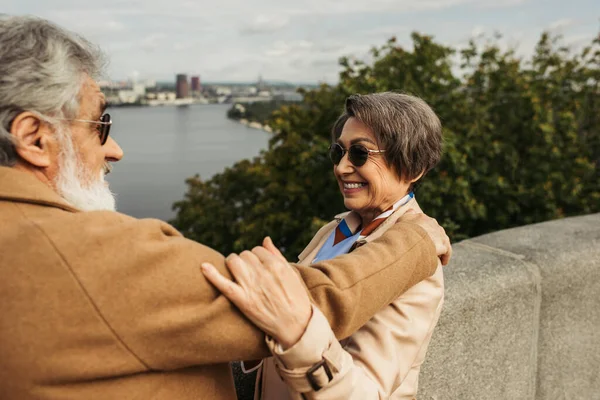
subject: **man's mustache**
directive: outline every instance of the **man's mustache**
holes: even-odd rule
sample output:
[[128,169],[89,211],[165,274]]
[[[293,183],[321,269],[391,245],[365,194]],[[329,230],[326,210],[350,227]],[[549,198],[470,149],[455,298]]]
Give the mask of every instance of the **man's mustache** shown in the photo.
[[113,168],[113,167],[109,162],[105,162],[103,166],[104,174],[106,175],[110,174]]

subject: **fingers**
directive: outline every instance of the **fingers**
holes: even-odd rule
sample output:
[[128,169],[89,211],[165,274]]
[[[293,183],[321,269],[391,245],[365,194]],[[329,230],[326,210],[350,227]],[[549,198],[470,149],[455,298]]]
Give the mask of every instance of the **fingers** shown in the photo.
[[250,266],[255,267],[261,266],[260,265],[260,261],[258,257],[250,251],[246,250],[241,253],[240,253],[239,257],[246,263]]
[[443,266],[447,265],[449,263],[452,253],[452,246],[449,238],[445,231],[445,229],[441,226],[439,226],[443,240],[443,243],[444,253],[440,255],[440,259]]
[[250,269],[252,265],[256,258],[253,254],[251,258],[247,253],[250,252],[244,252],[238,256],[238,255],[233,253],[228,256],[225,260],[226,265],[229,270],[236,281],[242,284],[247,284],[251,282],[252,278]]
[[245,251],[238,255],[232,254],[226,258],[226,264],[237,283],[222,275],[211,263],[201,263],[201,269],[207,280],[211,283],[243,313],[251,321],[262,330],[273,337],[283,346],[288,347],[297,342],[305,330],[312,312],[310,299],[302,282],[270,239],[266,238],[263,243],[265,247],[258,246],[251,251]]
[[444,266],[448,265],[450,259],[450,255],[448,254],[444,254],[446,255],[441,256],[440,261],[441,259],[441,264]]
[[265,247],[257,246],[251,251],[259,260],[262,265],[266,268],[272,271],[280,267],[282,263],[287,264],[287,261],[281,256],[273,255],[271,251],[267,250]]
[[241,288],[235,283],[221,275],[213,265],[209,263],[201,263],[201,270],[208,281],[215,286],[218,290],[238,307],[242,304],[244,298],[244,294]]
[[452,246],[448,237],[447,238],[447,251],[443,256],[442,254],[441,261],[442,265],[448,265],[449,262],[452,256],[452,250],[453,252]]
[[271,238],[267,236],[263,241],[263,247],[273,254],[275,256],[279,257],[282,261],[287,263],[287,261],[280,251],[279,250],[274,244]]
[[438,224],[437,220],[421,213],[409,212],[414,210],[408,210],[397,222],[409,222],[414,223],[422,227],[427,233],[435,245],[436,252],[441,261],[442,265],[446,265],[449,263],[452,253],[452,248],[450,240],[442,226]]

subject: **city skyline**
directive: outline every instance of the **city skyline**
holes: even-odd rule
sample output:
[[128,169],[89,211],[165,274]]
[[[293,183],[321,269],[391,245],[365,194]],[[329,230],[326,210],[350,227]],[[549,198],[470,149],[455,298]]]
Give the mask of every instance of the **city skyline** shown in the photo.
[[42,4],[32,0],[10,1],[2,7],[7,14],[30,14],[46,18],[83,35],[100,46],[110,58],[108,78],[118,81],[134,78],[155,80],[161,82],[172,81],[177,73],[200,76],[203,82],[255,82],[260,74],[267,80],[295,83],[336,82],[340,68],[337,63],[340,56],[367,57],[370,47],[383,45],[390,36],[396,36],[400,45],[410,46],[410,32],[415,31],[433,35],[438,42],[457,48],[464,46],[471,37],[492,37],[495,32],[502,34],[501,46],[516,48],[517,54],[528,57],[544,29],[564,36],[565,43],[576,48],[588,43],[598,34],[600,3],[590,0],[571,0],[568,7],[556,0],[425,0],[418,2],[403,0],[375,0],[368,3],[360,0],[333,1],[299,0],[287,5],[274,0],[251,2],[239,0],[221,0],[219,9],[206,2],[173,0],[167,4],[154,0],[106,0],[100,7],[73,0],[48,0]]

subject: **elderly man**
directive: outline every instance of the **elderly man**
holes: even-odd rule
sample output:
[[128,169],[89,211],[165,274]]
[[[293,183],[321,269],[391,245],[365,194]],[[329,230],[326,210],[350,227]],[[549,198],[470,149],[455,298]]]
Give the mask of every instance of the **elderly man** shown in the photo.
[[[112,162],[120,161],[124,152],[108,134],[112,122],[105,113],[105,100],[94,78],[98,76],[102,63],[98,51],[82,38],[43,20],[27,17],[0,17],[0,246],[0,361],[0,397],[14,399],[227,399],[235,398],[228,361],[267,357],[264,335],[206,281],[199,266],[208,261],[227,276],[226,260],[214,250],[183,238],[174,228],[158,220],[139,220],[114,212],[115,202],[104,180]],[[246,259],[257,257],[277,275],[301,277],[314,302],[328,319],[338,338],[349,336],[378,311],[411,286],[435,272],[437,261],[435,254],[449,258],[450,245],[443,231],[432,218],[416,215],[398,224],[379,240],[344,257],[307,268],[286,264],[273,248],[261,248],[228,258],[227,262],[243,267]],[[308,321],[290,324],[290,340],[301,334]]]

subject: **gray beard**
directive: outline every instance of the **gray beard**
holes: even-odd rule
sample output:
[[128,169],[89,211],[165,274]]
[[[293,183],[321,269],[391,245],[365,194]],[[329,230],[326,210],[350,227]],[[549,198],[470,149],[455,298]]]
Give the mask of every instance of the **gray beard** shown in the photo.
[[100,172],[99,176],[95,177],[87,171],[85,167],[76,153],[71,139],[69,133],[57,131],[62,151],[60,157],[58,175],[55,180],[55,187],[63,199],[76,208],[83,211],[92,211],[101,210],[116,211],[116,206],[115,195],[111,192],[106,183],[104,178],[105,174],[104,170]]

